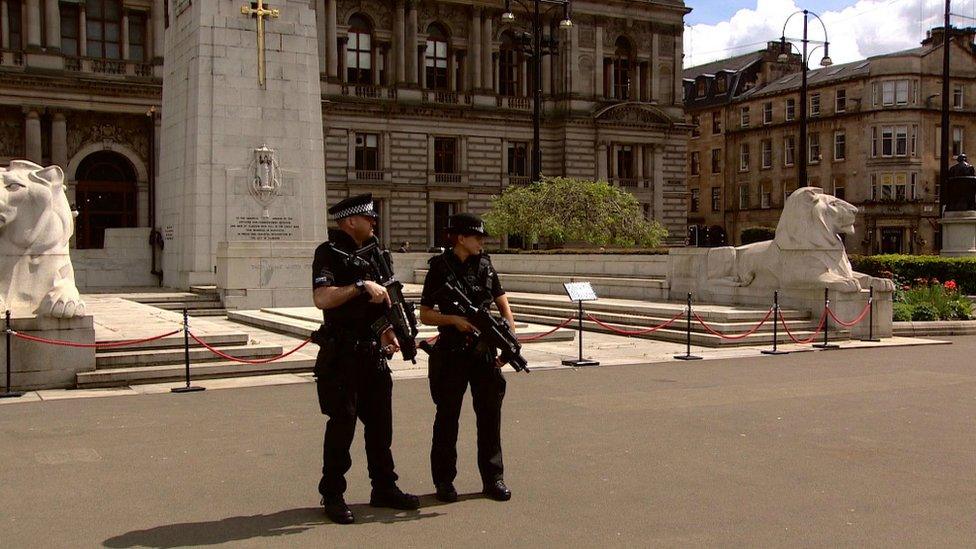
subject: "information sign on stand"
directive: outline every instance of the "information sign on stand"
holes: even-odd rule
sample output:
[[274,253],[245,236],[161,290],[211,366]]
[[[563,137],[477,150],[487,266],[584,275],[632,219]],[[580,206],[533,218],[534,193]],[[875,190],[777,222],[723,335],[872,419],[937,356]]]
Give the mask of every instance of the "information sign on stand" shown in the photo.
[[569,282],[564,284],[564,287],[570,300],[578,304],[578,329],[579,351],[578,359],[572,360],[568,359],[562,360],[562,364],[576,367],[583,366],[595,366],[601,364],[597,361],[583,358],[583,302],[596,300],[598,298],[589,282]]

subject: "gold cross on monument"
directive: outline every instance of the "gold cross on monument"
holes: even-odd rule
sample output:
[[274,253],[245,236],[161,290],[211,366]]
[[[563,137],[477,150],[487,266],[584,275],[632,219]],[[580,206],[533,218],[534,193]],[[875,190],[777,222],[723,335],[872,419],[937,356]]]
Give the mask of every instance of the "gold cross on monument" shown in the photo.
[[[258,72],[258,77],[259,85],[264,87],[266,79],[265,74],[266,69],[265,56],[265,43],[264,18],[268,17],[275,18],[279,18],[279,9],[265,9],[264,0],[257,0],[241,7],[241,14],[256,17],[257,21]],[[251,4],[256,4],[256,7],[252,8]]]

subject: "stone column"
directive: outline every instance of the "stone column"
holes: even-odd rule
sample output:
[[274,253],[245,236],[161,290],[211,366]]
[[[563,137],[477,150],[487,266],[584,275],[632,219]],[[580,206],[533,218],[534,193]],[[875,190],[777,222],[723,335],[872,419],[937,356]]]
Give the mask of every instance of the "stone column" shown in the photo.
[[580,56],[579,45],[579,25],[574,25],[567,34],[570,41],[570,55],[567,56],[566,62],[568,82],[566,84],[566,92],[571,93],[578,92],[580,84],[579,63],[578,61]]
[[427,46],[425,44],[417,46],[418,72],[418,83],[421,88],[430,88],[430,83],[426,80],[425,59]]
[[66,170],[68,160],[67,155],[67,143],[66,118],[64,113],[59,111],[54,114],[52,119],[51,150],[51,163],[57,165]]
[[[533,91],[529,87],[529,62],[527,57],[523,57],[519,66],[520,74],[520,80],[521,80],[519,92],[523,97],[533,97]],[[500,87],[495,88],[500,90]]]
[[[395,9],[394,33],[396,62],[395,73],[395,83],[400,84],[406,82],[406,75],[405,62],[406,58],[405,17],[404,6],[403,2],[397,1]],[[329,0],[334,2],[336,0]]]
[[649,85],[650,95],[649,100],[656,101],[660,97],[659,82],[659,78],[658,73],[660,69],[659,60],[660,43],[659,45],[660,35],[654,32],[652,40],[651,71],[649,71],[650,87]]
[[337,56],[340,61],[337,67],[342,74],[338,74],[340,81],[346,81],[347,75],[343,73],[347,72],[341,69],[347,68],[345,65],[346,51],[348,39],[347,37],[343,37],[338,40],[337,49]]
[[602,141],[598,143],[596,150],[597,157],[596,162],[597,167],[596,180],[607,180],[607,158],[608,146],[607,142]]
[[[10,49],[9,32],[9,23],[8,0],[0,0],[0,48],[5,49]],[[19,2],[21,0],[14,0]]]
[[633,84],[633,94],[631,98],[632,100],[643,101],[644,77],[643,77],[645,70],[646,62],[638,62],[634,71],[634,75],[631,80]]
[[46,45],[48,49],[54,49],[60,52],[61,46],[61,26],[59,0],[45,0],[46,27]]
[[458,83],[456,81],[457,64],[456,53],[451,50],[448,55],[448,89],[455,92],[459,91]]
[[653,214],[654,218],[663,221],[664,203],[663,191],[664,187],[663,182],[664,178],[663,163],[664,152],[662,144],[654,147],[653,156],[653,166],[650,167],[653,171],[654,187],[653,191],[654,199]]
[[481,32],[481,9],[472,9],[471,28],[469,43],[470,56],[469,69],[469,85],[470,89],[482,89],[481,71],[482,55],[481,51],[482,47]]
[[417,61],[418,57],[417,40],[417,15],[416,4],[413,0],[407,3],[408,10],[407,15],[406,44],[405,51],[407,55],[406,63],[407,79],[408,83],[414,84],[418,84],[418,66]]
[[372,81],[373,85],[380,85],[380,63],[381,55],[380,46],[376,44],[372,44],[371,55],[371,63]]
[[25,151],[27,159],[38,164],[42,163],[42,146],[41,125],[39,111],[35,108],[26,108],[25,138]]
[[[79,4],[79,56],[83,57],[87,56],[87,35],[86,31],[87,23],[87,13],[85,4]],[[162,54],[162,50],[159,51],[159,58]]]
[[553,93],[551,87],[553,62],[554,56],[551,54],[543,58],[542,63],[541,77],[542,81],[542,92],[545,97]]
[[164,0],[153,0],[151,7],[151,33],[152,39],[151,44],[152,50],[150,59],[154,60],[161,60],[164,53],[165,11]]
[[129,37],[129,17],[128,12],[124,11],[123,12],[121,34],[122,45],[121,52],[123,60],[129,60],[130,56]]
[[672,99],[671,104],[677,104],[682,96],[682,86],[683,70],[682,66],[683,48],[682,40],[678,40],[671,36],[667,37],[674,42],[674,46],[673,77],[673,91],[671,95]]
[[615,71],[614,65],[612,63],[607,66],[607,76],[606,97],[611,99],[616,98]]
[[603,98],[605,89],[604,84],[604,70],[603,47],[603,28],[598,25],[595,29],[595,46],[594,65],[595,73],[594,96]]
[[[492,44],[492,21],[490,13],[484,12],[482,20],[482,31],[481,35],[482,41],[482,81],[486,87],[491,86],[493,81]],[[493,88],[497,91],[497,86]]]
[[29,48],[41,48],[41,16],[39,0],[26,0],[26,12],[25,14],[27,22],[27,39],[26,43]]
[[337,11],[336,4],[337,0],[325,0],[325,17],[326,21],[325,38],[327,45],[326,71],[327,77],[334,79],[338,77],[338,40],[336,26]]

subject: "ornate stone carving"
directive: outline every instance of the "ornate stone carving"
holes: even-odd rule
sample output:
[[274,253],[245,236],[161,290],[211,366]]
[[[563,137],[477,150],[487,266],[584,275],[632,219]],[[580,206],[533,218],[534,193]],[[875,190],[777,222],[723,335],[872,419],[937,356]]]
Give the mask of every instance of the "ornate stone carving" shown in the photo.
[[367,16],[374,24],[374,30],[379,30],[392,31],[392,22],[393,14],[391,6],[387,3],[367,2],[360,0],[346,0],[338,2],[337,11],[338,25],[342,26],[346,26],[350,18],[357,13],[361,13]]
[[24,153],[24,131],[22,117],[19,113],[11,113],[11,118],[0,120],[0,157],[13,158],[23,157]]
[[93,113],[72,113],[68,116],[67,127],[67,135],[68,157],[72,157],[84,146],[91,143],[112,142],[125,145],[132,149],[144,160],[148,159],[149,138],[147,125],[143,120],[135,117],[114,116],[109,114]]
[[601,109],[594,113],[594,118],[600,122],[621,125],[641,126],[657,124],[666,124],[671,125],[674,121],[665,113],[652,106],[632,103],[622,103]]
[[0,168],[0,269],[0,312],[8,309],[17,314],[70,318],[84,315],[85,305],[75,284],[74,273],[69,253],[69,242],[74,226],[74,216],[69,206],[63,183],[64,174],[59,166],[42,167],[29,161],[15,160],[6,168]]
[[248,187],[249,192],[262,207],[264,217],[269,217],[269,206],[281,193],[281,173],[275,150],[268,148],[266,144],[261,147],[253,150],[252,159],[248,169],[251,181]]

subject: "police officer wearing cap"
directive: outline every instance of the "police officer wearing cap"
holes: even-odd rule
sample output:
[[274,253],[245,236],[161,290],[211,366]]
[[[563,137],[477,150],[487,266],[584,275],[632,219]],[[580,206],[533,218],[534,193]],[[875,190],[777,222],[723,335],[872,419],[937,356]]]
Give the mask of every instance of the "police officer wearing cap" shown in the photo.
[[447,503],[457,501],[458,495],[453,483],[456,476],[458,421],[464,394],[470,383],[477,426],[477,460],[485,495],[494,500],[508,501],[512,494],[504,483],[501,441],[501,408],[507,382],[499,370],[503,364],[496,358],[496,350],[479,345],[473,334],[475,327],[449,302],[438,302],[438,290],[447,282],[454,284],[477,306],[486,307],[494,303],[512,328],[514,321],[507,299],[488,255],[483,252],[484,238],[488,235],[480,217],[467,213],[460,213],[450,217],[447,232],[452,248],[432,258],[423,288],[419,318],[424,324],[438,326],[439,336],[429,362],[429,380],[430,390],[436,409],[430,459],[436,498]]
[[322,476],[319,487],[325,512],[335,523],[354,523],[354,515],[344,501],[346,486],[345,475],[351,465],[350,448],[358,419],[363,423],[368,472],[373,486],[369,505],[407,510],[418,509],[420,500],[415,496],[403,493],[398,487],[391,449],[392,437],[392,380],[386,357],[399,349],[392,329],[376,335],[372,326],[391,303],[386,288],[372,280],[372,274],[354,267],[336,249],[349,254],[375,240],[374,231],[377,221],[371,194],[363,194],[342,200],[327,210],[339,227],[329,231],[329,241],[317,247],[313,263],[313,299],[316,307],[323,310],[324,323],[313,339],[321,346],[314,369],[317,379],[318,399],[322,413],[329,416],[324,435]]

